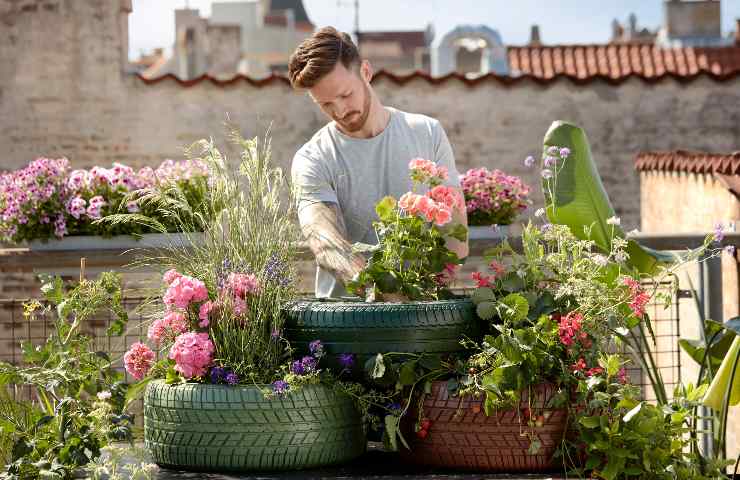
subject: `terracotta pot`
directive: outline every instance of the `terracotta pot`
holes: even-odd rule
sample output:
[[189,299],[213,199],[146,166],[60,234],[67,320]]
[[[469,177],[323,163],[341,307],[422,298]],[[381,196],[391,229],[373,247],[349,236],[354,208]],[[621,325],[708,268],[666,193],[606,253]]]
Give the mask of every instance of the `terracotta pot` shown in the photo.
[[[528,426],[526,416],[529,403],[525,392],[522,397],[519,410],[500,410],[487,417],[483,409],[483,399],[450,397],[446,382],[433,382],[432,393],[426,397],[423,405],[424,416],[431,420],[431,425],[426,436],[422,440],[414,431],[414,423],[417,417],[417,412],[410,412],[402,424],[405,439],[409,442],[410,451],[401,446],[401,457],[404,461],[420,465],[494,472],[539,472],[556,470],[562,467],[560,459],[553,460],[553,455],[562,442],[567,425],[567,409],[545,410],[545,405],[556,392],[555,386],[548,384],[537,385],[534,390],[535,397],[531,403],[534,415],[543,415],[538,426]],[[541,441],[541,446],[536,454],[529,453],[531,439]]]

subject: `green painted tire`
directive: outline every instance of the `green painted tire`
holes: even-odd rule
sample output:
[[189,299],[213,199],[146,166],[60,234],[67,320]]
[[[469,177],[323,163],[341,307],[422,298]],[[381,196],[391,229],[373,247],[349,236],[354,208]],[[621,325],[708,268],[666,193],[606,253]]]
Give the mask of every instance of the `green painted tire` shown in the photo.
[[361,416],[350,398],[322,385],[309,385],[280,399],[266,400],[257,387],[197,384],[166,385],[162,380],[148,384],[144,397],[144,427],[145,445],[158,465],[170,468],[200,471],[266,471],[302,469],[337,464],[349,461],[365,452],[366,442]]
[[468,297],[459,299],[405,303],[367,303],[363,302],[307,300],[294,302],[286,307],[285,336],[299,352],[306,352],[311,341],[318,339],[322,341],[329,358],[329,366],[337,368],[337,355],[344,353],[354,353],[360,366],[368,358],[378,353],[391,352],[445,354],[463,351],[460,341],[463,335],[475,340],[481,334],[474,303]]

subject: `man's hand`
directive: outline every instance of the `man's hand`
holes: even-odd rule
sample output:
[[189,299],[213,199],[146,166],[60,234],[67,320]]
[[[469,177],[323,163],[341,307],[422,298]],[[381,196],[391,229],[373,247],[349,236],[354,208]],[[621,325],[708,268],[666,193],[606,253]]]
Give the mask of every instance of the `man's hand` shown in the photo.
[[347,239],[347,233],[340,207],[336,203],[324,202],[317,202],[303,208],[299,214],[299,218],[303,234],[319,265],[323,268],[330,271],[339,279],[345,283],[353,278],[365,267],[366,261],[361,255],[352,252],[352,246]]

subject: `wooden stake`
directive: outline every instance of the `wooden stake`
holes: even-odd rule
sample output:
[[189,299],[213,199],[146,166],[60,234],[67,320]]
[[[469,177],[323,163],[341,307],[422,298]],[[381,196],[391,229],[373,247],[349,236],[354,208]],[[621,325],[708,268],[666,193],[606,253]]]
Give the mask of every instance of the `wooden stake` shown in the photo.
[[85,275],[86,259],[85,257],[81,257],[80,262],[80,283],[82,283],[85,279]]

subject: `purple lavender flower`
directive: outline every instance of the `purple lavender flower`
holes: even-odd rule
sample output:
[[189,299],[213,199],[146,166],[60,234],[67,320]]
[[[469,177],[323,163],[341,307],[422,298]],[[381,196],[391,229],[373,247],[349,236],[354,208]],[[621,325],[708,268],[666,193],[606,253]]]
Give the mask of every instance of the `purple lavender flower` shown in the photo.
[[231,371],[225,376],[225,381],[230,385],[234,385],[238,384],[239,380],[238,376],[235,372]]
[[555,165],[557,161],[557,158],[553,156],[549,156],[549,155],[545,157],[544,162],[544,166],[549,168]]
[[559,153],[561,157],[561,158],[565,159],[566,158],[570,155],[571,152],[569,148],[565,147],[564,147],[560,149]]
[[216,366],[218,367],[215,367],[211,368],[210,375],[211,383],[216,384],[220,383],[224,379],[225,373],[225,368]]
[[549,179],[552,178],[553,174],[551,170],[547,169],[543,169],[541,172],[541,176],[545,179]]
[[311,354],[318,358],[320,358],[324,355],[324,351],[323,346],[320,340],[319,341],[318,339],[311,342],[310,341],[309,348]]
[[278,380],[272,383],[273,392],[279,396],[286,394],[289,389],[290,388],[288,383],[282,380]]
[[714,241],[718,243],[722,242],[724,238],[724,225],[720,222],[719,222],[715,224],[714,231]]
[[534,165],[535,161],[534,157],[532,156],[527,156],[524,161],[525,166],[527,167],[531,167]]
[[288,270],[288,266],[286,262],[281,259],[277,254],[273,252],[265,264],[263,270],[264,278],[269,282],[273,282],[283,287],[285,287],[289,285],[291,281]]
[[308,374],[312,373],[316,370],[317,362],[316,358],[315,358],[311,356],[305,356],[301,361],[301,363],[306,374]]
[[350,370],[353,366],[355,361],[355,357],[353,353],[343,353],[339,355],[338,360],[343,369]]
[[292,363],[291,368],[292,373],[296,375],[301,375],[305,374],[305,368],[301,360],[297,360]]

